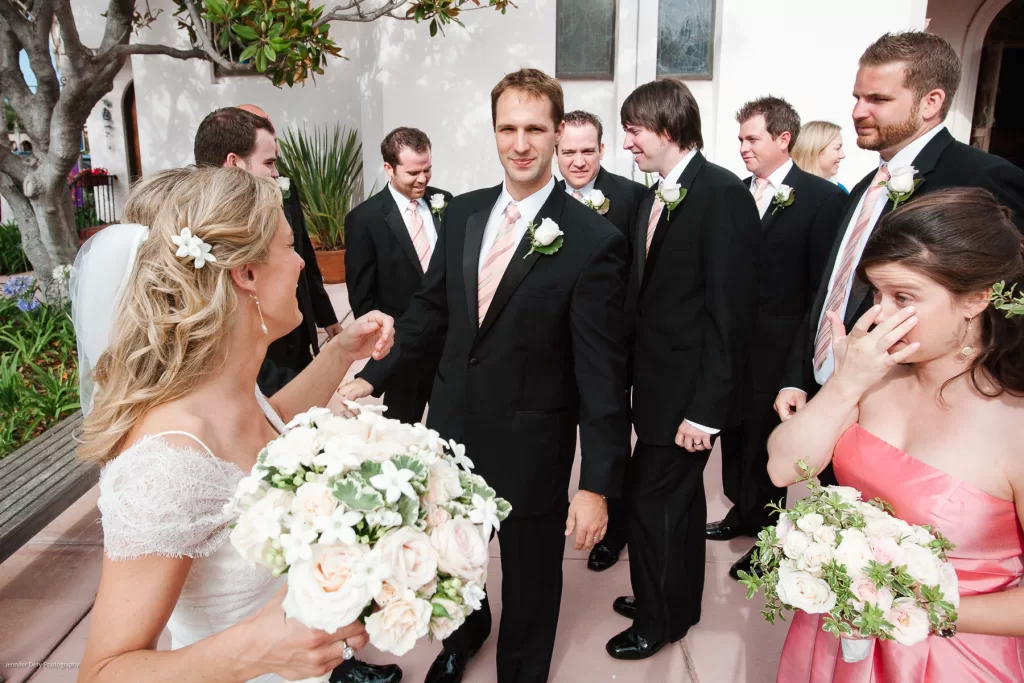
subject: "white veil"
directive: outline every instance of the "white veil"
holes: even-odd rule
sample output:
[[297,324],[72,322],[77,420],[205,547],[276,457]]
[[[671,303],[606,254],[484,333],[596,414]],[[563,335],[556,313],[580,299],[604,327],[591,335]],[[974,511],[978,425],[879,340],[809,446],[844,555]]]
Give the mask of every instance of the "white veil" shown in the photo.
[[80,401],[83,413],[88,414],[92,407],[95,387],[91,374],[99,358],[109,344],[113,314],[132,273],[139,248],[149,235],[149,227],[136,224],[115,224],[107,227],[89,239],[80,250],[73,265],[70,277],[70,291],[73,321],[77,342],[80,383]]

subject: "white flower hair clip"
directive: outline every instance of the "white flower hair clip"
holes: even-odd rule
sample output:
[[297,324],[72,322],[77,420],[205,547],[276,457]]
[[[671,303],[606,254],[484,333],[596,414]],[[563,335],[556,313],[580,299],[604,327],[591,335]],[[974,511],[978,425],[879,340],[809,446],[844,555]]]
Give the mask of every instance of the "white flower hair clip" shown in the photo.
[[217,262],[216,258],[211,252],[212,246],[206,243],[199,237],[193,234],[189,227],[185,227],[178,236],[172,236],[171,239],[174,244],[178,246],[176,253],[177,258],[194,258],[194,268],[199,269],[204,267],[207,262]]

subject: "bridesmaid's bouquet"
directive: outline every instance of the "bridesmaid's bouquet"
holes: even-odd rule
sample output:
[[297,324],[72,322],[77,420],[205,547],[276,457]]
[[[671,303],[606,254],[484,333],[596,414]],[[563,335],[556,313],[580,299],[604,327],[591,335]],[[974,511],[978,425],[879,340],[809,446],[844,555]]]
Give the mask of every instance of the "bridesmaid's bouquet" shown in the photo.
[[286,615],[310,627],[332,633],[361,618],[373,645],[380,650],[402,656],[422,637],[445,639],[481,606],[487,575],[489,538],[512,509],[481,477],[471,472],[473,465],[461,444],[443,441],[435,431],[385,418],[376,412],[381,407],[349,404],[360,412],[355,418],[344,418],[318,407],[295,417],[281,435],[262,450],[250,475],[241,480],[227,510],[239,516],[230,536],[234,548],[251,562],[288,576],[288,589],[283,605]]
[[[957,576],[945,553],[954,547],[944,536],[928,527],[911,525],[893,516],[891,506],[879,499],[864,502],[860,492],[851,487],[818,485],[801,462],[811,494],[789,510],[773,506],[779,517],[777,525],[761,530],[752,559],[753,573],[740,572],[742,583],[747,586],[747,599],[763,589],[766,604],[761,613],[770,624],[778,616],[784,620],[783,609],[825,615],[823,629],[839,637],[876,638],[912,645],[922,641],[931,633],[951,627],[957,618],[959,599]],[[867,657],[872,641],[842,638],[843,659],[851,663]]]

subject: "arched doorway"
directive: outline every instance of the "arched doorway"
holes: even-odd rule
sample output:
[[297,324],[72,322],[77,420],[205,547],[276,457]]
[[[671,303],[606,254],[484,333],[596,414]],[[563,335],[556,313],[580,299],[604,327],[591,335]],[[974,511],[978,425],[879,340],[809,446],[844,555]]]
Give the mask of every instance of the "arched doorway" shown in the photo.
[[140,150],[138,121],[134,83],[132,82],[126,87],[123,99],[122,111],[125,130],[130,185],[141,179],[143,173]]
[[985,37],[978,77],[971,136],[971,145],[1003,157],[1024,168],[1024,120],[1019,113],[1024,105],[1024,95],[1018,86],[1024,79],[1024,0],[1011,0],[999,13],[992,22]]

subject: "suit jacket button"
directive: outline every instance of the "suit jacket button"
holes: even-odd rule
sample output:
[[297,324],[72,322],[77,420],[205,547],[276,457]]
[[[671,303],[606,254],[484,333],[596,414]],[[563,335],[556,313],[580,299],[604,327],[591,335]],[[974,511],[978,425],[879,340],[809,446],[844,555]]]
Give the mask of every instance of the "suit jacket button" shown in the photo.
[[469,360],[469,364],[472,366],[475,366],[479,364],[478,358],[474,357]]

